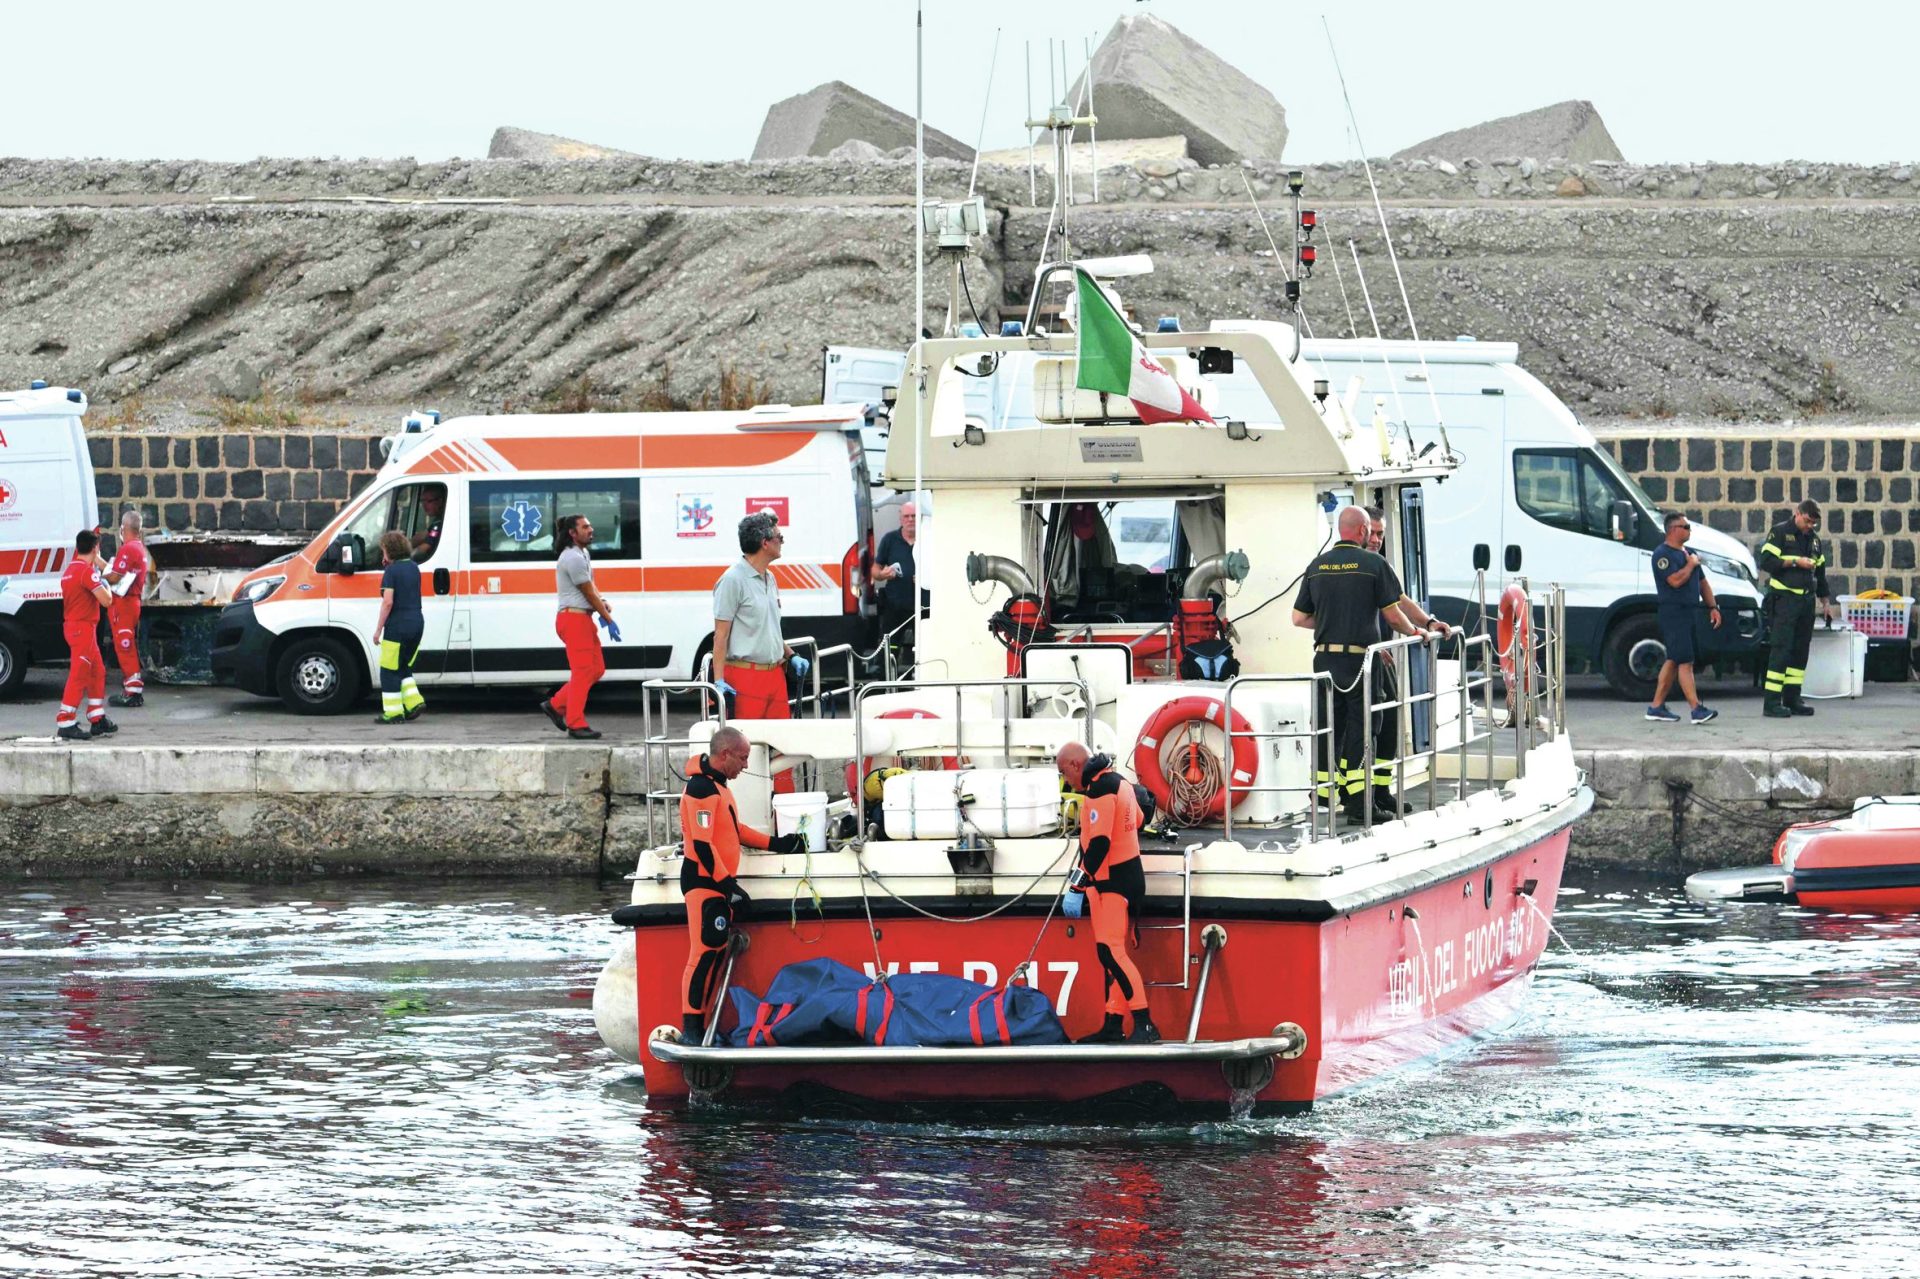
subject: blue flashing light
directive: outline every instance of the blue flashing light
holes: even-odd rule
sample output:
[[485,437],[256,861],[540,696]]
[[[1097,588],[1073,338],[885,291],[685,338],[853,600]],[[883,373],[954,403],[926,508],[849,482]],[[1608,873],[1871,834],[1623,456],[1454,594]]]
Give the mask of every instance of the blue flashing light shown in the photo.
[[968,321],[960,324],[960,336],[967,338],[980,338],[984,336],[982,328],[974,322]]
[[1022,321],[1012,320],[1002,321],[999,335],[1004,338],[1020,337],[1024,335],[1024,327]]
[[30,384],[30,389],[34,390],[47,389],[48,383],[43,379],[34,379]]
[[69,389],[66,394],[67,400],[73,403],[79,403],[83,401],[84,397],[83,393],[79,390],[75,389]]
[[1178,316],[1163,316],[1158,319],[1157,332],[1164,333],[1177,333],[1182,331]]
[[1459,343],[1471,343],[1478,340],[1474,335],[1466,334],[1456,336],[1455,341]]

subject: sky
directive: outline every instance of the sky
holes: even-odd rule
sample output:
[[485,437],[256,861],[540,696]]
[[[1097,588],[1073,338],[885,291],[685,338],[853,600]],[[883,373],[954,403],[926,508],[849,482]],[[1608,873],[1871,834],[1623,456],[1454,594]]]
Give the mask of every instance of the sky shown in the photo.
[[[665,158],[716,160],[747,157],[770,103],[837,78],[911,113],[914,95],[914,0],[664,0],[421,3],[96,0],[86,5],[36,6],[28,29],[11,32],[0,99],[0,156],[235,160],[299,156],[452,158],[484,156],[494,127],[509,124]],[[1237,0],[952,0],[927,4],[925,92],[927,123],[987,148],[1025,145],[1027,45],[1032,44],[1034,110],[1045,108],[1048,40],[1067,51],[1071,76],[1120,14],[1150,12],[1182,29],[1270,90],[1288,110],[1287,160],[1324,163],[1358,156],[1320,20],[1328,16],[1367,151],[1377,157],[1438,133],[1574,97],[1594,101],[1625,157],[1638,162],[1800,160],[1867,164],[1915,159],[1912,50],[1920,45],[1920,5],[1837,0],[1816,6],[1722,0],[1464,2]]]

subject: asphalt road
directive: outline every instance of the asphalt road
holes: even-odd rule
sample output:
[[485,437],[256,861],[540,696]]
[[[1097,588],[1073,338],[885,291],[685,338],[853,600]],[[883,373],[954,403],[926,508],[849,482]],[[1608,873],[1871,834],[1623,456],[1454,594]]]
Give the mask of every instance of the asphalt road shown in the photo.
[[[403,742],[533,743],[562,740],[534,705],[547,689],[427,690],[428,705],[421,719],[399,726],[375,725],[373,701],[346,716],[314,717],[293,714],[277,702],[230,689],[150,686],[145,708],[108,711],[123,730],[112,740],[129,745],[240,745],[262,743],[356,744]],[[1761,692],[1746,681],[1706,681],[1701,690],[1705,702],[1722,713],[1719,719],[1702,726],[1646,723],[1640,705],[1619,700],[1596,676],[1574,678],[1568,707],[1576,746],[1587,749],[1643,748],[1658,745],[1679,751],[1751,749],[1811,749],[1920,750],[1920,682],[1868,684],[1863,698],[1814,702],[1816,717],[1787,721],[1763,719]],[[33,670],[16,698],[0,703],[0,741],[49,739],[64,680],[64,668]],[[642,701],[638,687],[603,683],[591,699],[591,722],[616,744],[642,737]],[[692,711],[690,699],[677,705],[676,723]],[[1676,697],[1671,708],[1684,714],[1685,704]]]

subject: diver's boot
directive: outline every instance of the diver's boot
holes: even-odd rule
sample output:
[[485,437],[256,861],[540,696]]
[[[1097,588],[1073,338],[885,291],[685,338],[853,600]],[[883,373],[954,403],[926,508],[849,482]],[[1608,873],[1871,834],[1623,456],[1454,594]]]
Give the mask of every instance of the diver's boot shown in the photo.
[[1147,1045],[1161,1042],[1162,1037],[1146,1009],[1135,1010],[1133,1017],[1133,1027],[1125,1042],[1134,1045]]
[[697,1044],[704,1040],[705,1026],[703,1015],[697,1014],[683,1014],[682,1042]]
[[1120,1014],[1106,1013],[1101,1029],[1090,1035],[1085,1036],[1076,1041],[1083,1044],[1120,1043],[1125,1039],[1123,1019]]

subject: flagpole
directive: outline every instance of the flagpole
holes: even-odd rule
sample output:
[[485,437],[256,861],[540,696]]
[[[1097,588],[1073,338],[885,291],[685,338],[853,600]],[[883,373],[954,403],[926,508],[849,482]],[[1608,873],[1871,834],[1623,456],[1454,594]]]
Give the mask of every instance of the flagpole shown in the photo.
[[[919,511],[924,480],[924,440],[926,436],[926,375],[925,354],[921,336],[924,323],[924,125],[923,98],[924,76],[924,0],[916,0],[915,61],[916,72],[914,252],[915,260],[915,307],[912,328],[912,348],[919,353],[915,363],[915,473],[913,499],[917,516],[931,514]],[[921,610],[918,595],[917,569],[911,617],[916,674],[921,657]],[[927,538],[928,529],[922,526],[915,539]]]

